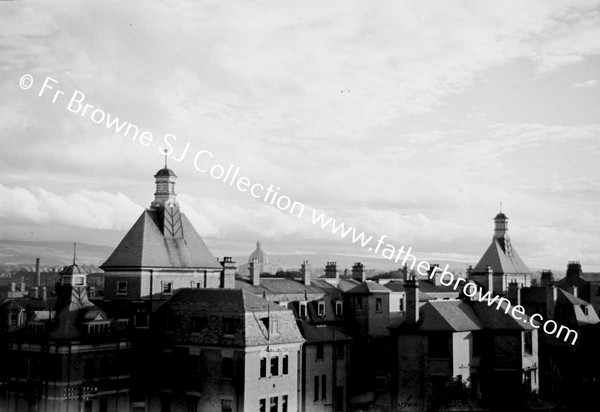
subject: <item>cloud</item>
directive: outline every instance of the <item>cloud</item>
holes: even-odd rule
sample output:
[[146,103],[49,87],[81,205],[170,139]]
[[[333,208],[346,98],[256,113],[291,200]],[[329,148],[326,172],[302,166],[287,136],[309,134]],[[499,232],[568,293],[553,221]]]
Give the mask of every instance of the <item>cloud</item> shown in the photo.
[[0,184],[0,197],[4,199],[0,206],[0,217],[4,226],[13,225],[28,225],[32,226],[54,224],[92,229],[111,230],[126,230],[132,225],[133,221],[141,211],[141,207],[134,203],[125,195],[121,193],[114,194],[102,191],[79,190],[64,194],[53,193],[41,188],[28,189],[21,187],[8,187]]
[[574,86],[580,88],[588,88],[595,87],[599,82],[598,80],[594,79],[593,80],[589,80],[582,82],[575,83]]

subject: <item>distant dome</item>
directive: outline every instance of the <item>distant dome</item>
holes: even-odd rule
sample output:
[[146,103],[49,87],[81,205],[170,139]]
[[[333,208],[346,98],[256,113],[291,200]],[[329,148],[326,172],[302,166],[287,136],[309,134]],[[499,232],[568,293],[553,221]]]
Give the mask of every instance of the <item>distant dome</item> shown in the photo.
[[268,260],[267,256],[261,248],[261,242],[257,242],[257,246],[255,251],[250,255],[248,262],[250,263],[254,260],[252,259],[257,259],[259,264],[267,264]]
[[159,170],[154,177],[168,177],[170,176],[177,177],[175,173],[170,169],[166,167]]
[[497,214],[494,219],[496,220],[501,219],[508,219],[506,215],[503,213],[501,212]]

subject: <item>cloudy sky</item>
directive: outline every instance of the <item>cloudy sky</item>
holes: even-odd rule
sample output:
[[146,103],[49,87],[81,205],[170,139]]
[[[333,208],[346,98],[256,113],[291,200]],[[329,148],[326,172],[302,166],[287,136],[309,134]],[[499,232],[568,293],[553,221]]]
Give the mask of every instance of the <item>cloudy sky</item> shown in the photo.
[[[115,246],[153,197],[155,172],[162,166],[162,137],[169,132],[177,137],[174,156],[190,144],[188,155],[182,161],[168,161],[178,175],[177,191],[183,208],[216,255],[249,254],[258,238],[271,253],[317,253],[366,254],[360,247],[251,197],[194,169],[193,157],[199,150],[210,150],[216,163],[237,166],[250,181],[280,187],[281,193],[378,237],[385,233],[393,244],[411,246],[421,259],[449,259],[474,263],[488,246],[500,201],[508,217],[513,244],[530,267],[564,269],[568,260],[581,260],[585,270],[600,270],[600,9],[599,1],[392,1],[388,2],[176,1],[100,1],[78,2],[0,1],[0,238],[26,240],[65,240]],[[154,137],[147,147],[65,108],[75,89],[84,94],[86,103],[136,125]],[[53,91],[38,94],[47,75],[58,81],[52,86],[64,92],[53,104]],[[18,81],[26,74],[33,76],[32,88],[23,91]]]

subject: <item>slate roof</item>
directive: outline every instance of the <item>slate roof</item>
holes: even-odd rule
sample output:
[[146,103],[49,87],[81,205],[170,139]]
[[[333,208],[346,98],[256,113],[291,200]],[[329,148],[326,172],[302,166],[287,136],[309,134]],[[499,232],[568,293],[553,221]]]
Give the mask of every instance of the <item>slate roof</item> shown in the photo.
[[251,281],[243,279],[236,279],[235,284],[235,288],[245,290],[257,296],[269,296],[269,300],[278,301],[301,301],[319,299],[325,295],[325,291],[317,286],[312,281],[310,285],[304,285],[301,281],[287,278],[260,278],[260,285],[256,286],[252,285]]
[[368,281],[364,281],[366,282],[362,283],[347,291],[344,293],[353,294],[361,294],[382,293],[389,293],[390,289],[376,282]]
[[495,275],[502,274],[527,274],[531,273],[514,248],[512,246],[510,253],[506,253],[504,246],[504,238],[493,237],[491,244],[477,264],[474,269],[474,273],[486,273],[488,264],[491,267]]
[[[574,310],[574,314],[577,321],[577,324],[581,326],[586,325],[594,325],[600,323],[600,319],[596,313],[593,307],[590,303],[585,301],[562,289],[558,289],[557,300],[559,304],[567,304],[572,306]],[[587,309],[587,316],[582,310],[581,306],[585,306]]]
[[[186,326],[180,321],[177,325],[179,331],[174,334],[172,339],[184,341],[189,344],[229,346],[239,347],[293,343],[300,343],[305,342],[297,326],[292,312],[278,305],[270,303],[245,290],[235,289],[181,289],[159,307],[157,313],[158,317],[171,316],[177,319],[192,318],[201,318],[205,320],[205,325],[199,333],[180,332]],[[236,323],[235,332],[232,336],[224,335],[223,325],[227,318]],[[268,328],[268,316],[278,322],[279,334],[270,334]]]
[[353,339],[344,333],[341,327],[330,325],[319,325],[319,326],[307,321],[299,321],[298,326],[306,341],[310,343],[340,341],[347,341]]
[[530,324],[528,315],[520,315],[523,319],[519,321],[510,314],[512,309],[510,309],[508,313],[505,313],[507,303],[503,303],[500,309],[497,309],[498,303],[494,303],[489,306],[485,301],[479,302],[474,300],[471,304],[474,311],[486,329],[497,330],[531,330],[535,328]]
[[142,214],[107,260],[101,266],[103,270],[122,268],[183,268],[206,269],[222,269],[221,265],[217,262],[204,242],[185,215],[181,213],[183,233],[183,238],[168,238],[162,235],[159,210],[147,209]]
[[423,320],[420,325],[419,329],[423,331],[450,331],[455,332],[479,330],[482,329],[483,325],[476,315],[472,308],[465,302],[457,300],[432,300],[423,305],[420,309],[420,316]]
[[600,273],[584,273],[580,275],[582,279],[588,282],[600,282]]

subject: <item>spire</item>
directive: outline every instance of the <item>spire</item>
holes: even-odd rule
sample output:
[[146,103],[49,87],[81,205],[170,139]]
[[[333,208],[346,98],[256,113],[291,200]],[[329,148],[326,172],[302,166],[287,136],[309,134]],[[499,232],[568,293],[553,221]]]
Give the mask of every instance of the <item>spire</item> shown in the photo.
[[167,163],[167,155],[168,157],[167,152],[168,152],[167,149],[164,149],[165,164],[164,168],[166,169],[168,168]]
[[73,265],[76,265],[76,243],[74,243],[73,246]]

